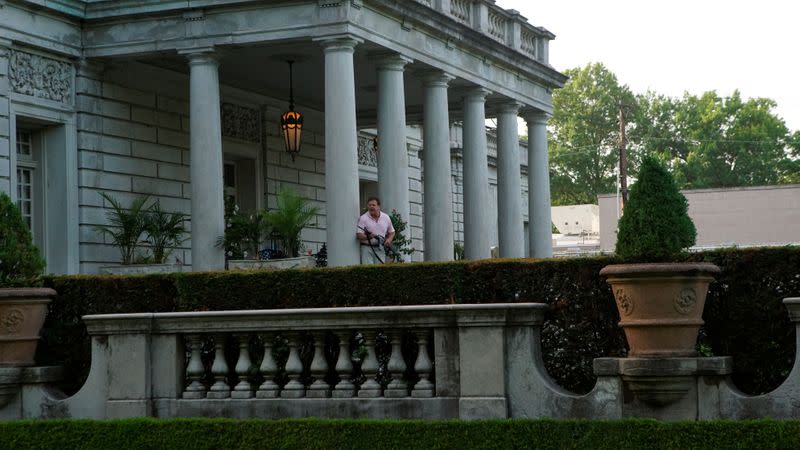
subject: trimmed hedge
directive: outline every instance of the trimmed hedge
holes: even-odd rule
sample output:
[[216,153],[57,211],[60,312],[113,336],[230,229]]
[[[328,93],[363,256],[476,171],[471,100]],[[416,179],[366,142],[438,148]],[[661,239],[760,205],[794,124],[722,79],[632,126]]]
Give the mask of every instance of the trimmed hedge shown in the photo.
[[199,419],[134,419],[117,421],[60,420],[0,422],[0,449],[42,448],[79,449],[109,448],[167,449],[334,448],[542,448],[637,449],[800,448],[800,422],[767,420],[745,421],[665,422],[650,420],[595,421],[569,420],[558,421],[550,420],[430,421],[326,420],[311,419],[274,421],[258,420]]
[[[37,360],[41,363],[65,362],[73,385],[78,387],[88,372],[89,346],[80,318],[83,314],[108,313],[424,304],[514,302],[542,302],[551,305],[543,328],[542,341],[547,371],[564,387],[583,394],[593,387],[592,358],[604,356],[625,356],[626,348],[611,290],[598,273],[605,265],[618,262],[614,257],[536,260],[487,260],[475,262],[424,263],[268,272],[232,272],[186,273],[140,276],[70,276],[47,278],[44,283],[60,292],[51,306]],[[718,251],[687,255],[688,259],[718,263],[723,272],[711,286],[704,315],[705,332],[701,339],[702,347],[717,355],[734,356],[734,379],[744,392],[759,393],[778,387],[792,366],[795,348],[794,333],[781,299],[800,295],[800,248],[778,248]]]

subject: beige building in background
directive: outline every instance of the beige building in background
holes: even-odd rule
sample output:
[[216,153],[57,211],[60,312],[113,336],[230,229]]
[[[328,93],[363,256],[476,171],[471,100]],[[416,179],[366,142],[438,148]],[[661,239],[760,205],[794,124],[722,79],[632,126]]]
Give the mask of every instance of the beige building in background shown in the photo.
[[[781,246],[791,244],[800,244],[800,185],[784,185],[780,186],[745,187],[739,188],[691,190],[682,191],[689,203],[689,214],[693,220],[697,229],[696,249],[700,249],[739,246]],[[617,198],[615,194],[598,196],[600,215],[600,251],[613,252],[615,246],[618,217]]]

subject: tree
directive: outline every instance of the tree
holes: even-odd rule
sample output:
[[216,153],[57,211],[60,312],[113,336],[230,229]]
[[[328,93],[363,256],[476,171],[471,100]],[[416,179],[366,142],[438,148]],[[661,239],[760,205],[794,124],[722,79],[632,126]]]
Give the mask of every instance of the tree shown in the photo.
[[632,186],[629,199],[623,215],[619,221],[619,229],[615,252],[621,258],[640,262],[649,261],[669,261],[694,244],[696,237],[696,229],[688,213],[688,202],[680,192],[672,176],[655,158],[647,157],[643,159],[637,182]]
[[684,189],[763,185],[769,185],[788,182],[798,179],[798,164],[796,155],[792,157],[791,145],[796,145],[798,135],[791,136],[783,120],[771,111],[777,105],[773,100],[764,98],[743,100],[737,90],[729,97],[721,97],[713,90],[698,97],[686,93],[680,100],[648,93],[638,98],[639,108],[632,140],[638,141],[642,156],[652,154],[667,162],[679,186]]
[[619,110],[621,106],[629,110],[636,110],[636,100],[627,86],[620,85],[615,75],[600,63],[593,63],[581,68],[570,69],[565,72],[570,78],[563,88],[553,93],[553,116],[550,120],[551,135],[549,148],[551,179],[551,196],[553,205],[596,203],[598,194],[615,191],[616,178],[615,172],[618,161],[619,127]]

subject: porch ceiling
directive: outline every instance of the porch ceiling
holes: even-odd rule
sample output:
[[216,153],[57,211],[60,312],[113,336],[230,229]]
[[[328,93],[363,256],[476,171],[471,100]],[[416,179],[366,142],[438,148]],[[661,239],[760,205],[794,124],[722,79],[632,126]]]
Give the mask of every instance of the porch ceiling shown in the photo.
[[[295,104],[324,112],[324,53],[320,44],[309,41],[265,45],[227,46],[218,48],[220,59],[220,82],[225,85],[266,96],[285,100],[288,104],[289,90],[289,73],[287,60],[291,58],[295,60],[293,71]],[[354,58],[358,127],[373,127],[376,123],[378,98],[376,65],[373,56],[387,51],[374,43],[366,42],[357,46]],[[416,73],[433,68],[425,64],[414,61],[406,67],[405,78],[407,120],[409,124],[421,123],[424,96],[422,83]],[[162,54],[145,58],[135,58],[140,62],[188,75],[188,65],[184,56],[173,54]],[[461,92],[472,85],[465,80],[457,79],[451,83],[450,96],[451,120],[461,120]],[[501,97],[490,95],[487,101],[487,116],[494,116],[494,106]]]

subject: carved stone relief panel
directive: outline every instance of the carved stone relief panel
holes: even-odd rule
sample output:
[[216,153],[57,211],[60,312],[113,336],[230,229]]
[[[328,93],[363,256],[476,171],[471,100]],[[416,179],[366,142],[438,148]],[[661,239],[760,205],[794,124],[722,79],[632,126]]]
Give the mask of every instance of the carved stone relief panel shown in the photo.
[[230,103],[221,103],[221,131],[223,136],[234,138],[256,143],[260,142],[261,131],[260,126],[260,110]]
[[54,101],[66,104],[72,104],[74,81],[74,70],[72,65],[66,62],[18,50],[12,49],[10,56],[10,66],[9,75],[11,86],[14,92],[35,97]]

